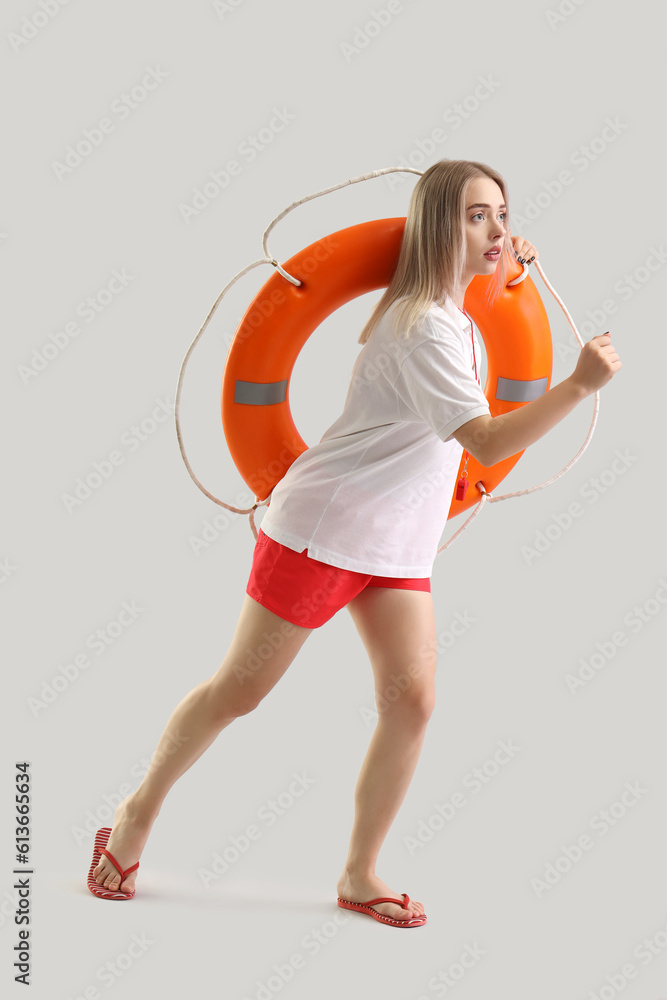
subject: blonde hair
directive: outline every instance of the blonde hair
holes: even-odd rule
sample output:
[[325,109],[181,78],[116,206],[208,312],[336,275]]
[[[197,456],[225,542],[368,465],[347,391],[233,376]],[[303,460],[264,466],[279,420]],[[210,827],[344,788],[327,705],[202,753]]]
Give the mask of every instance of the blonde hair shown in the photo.
[[430,166],[417,181],[410,201],[396,269],[386,290],[375,306],[358,339],[358,343],[365,343],[380,318],[396,300],[404,298],[405,302],[396,310],[396,325],[407,339],[412,327],[428,310],[433,302],[443,306],[446,297],[456,295],[461,287],[466,262],[465,201],[470,183],[476,177],[487,176],[497,183],[501,190],[506,208],[503,245],[495,275],[487,291],[487,304],[491,307],[500,295],[506,283],[507,263],[513,253],[510,237],[508,192],[503,178],[488,165],[474,161],[444,159]]

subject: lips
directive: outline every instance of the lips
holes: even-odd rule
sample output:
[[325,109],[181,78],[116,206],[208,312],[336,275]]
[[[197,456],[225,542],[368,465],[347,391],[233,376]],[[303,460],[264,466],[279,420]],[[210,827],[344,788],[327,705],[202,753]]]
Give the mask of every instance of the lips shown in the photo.
[[500,255],[500,247],[495,247],[491,249],[493,250],[488,251],[483,255],[489,259],[497,260]]

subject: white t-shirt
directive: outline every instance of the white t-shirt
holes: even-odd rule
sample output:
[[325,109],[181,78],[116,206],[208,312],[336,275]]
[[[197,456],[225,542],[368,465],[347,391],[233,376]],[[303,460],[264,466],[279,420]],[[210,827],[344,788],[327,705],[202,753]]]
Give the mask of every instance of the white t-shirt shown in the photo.
[[472,340],[474,336],[478,371],[482,354],[471,323],[449,297],[443,308],[434,304],[406,339],[396,337],[392,318],[398,302],[393,303],[377,323],[355,362],[343,412],[318,442],[300,455],[275,487],[260,527],[269,537],[298,552],[307,549],[310,557],[338,567],[372,575],[395,577],[430,577],[439,542],[446,523],[463,449],[452,435],[463,423],[489,412],[489,406],[473,368]]

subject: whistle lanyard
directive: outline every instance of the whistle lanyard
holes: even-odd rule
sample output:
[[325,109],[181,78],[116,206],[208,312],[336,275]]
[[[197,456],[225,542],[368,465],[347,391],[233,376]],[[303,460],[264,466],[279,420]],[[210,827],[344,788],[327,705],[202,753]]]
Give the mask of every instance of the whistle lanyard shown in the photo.
[[[467,468],[469,453],[464,448],[464,465],[460,477],[457,482],[455,492],[455,498],[460,501],[464,500],[469,485]],[[479,383],[476,361],[473,324],[471,319],[465,310],[459,307],[461,312],[465,315],[470,324],[471,334],[471,340],[475,378]]]

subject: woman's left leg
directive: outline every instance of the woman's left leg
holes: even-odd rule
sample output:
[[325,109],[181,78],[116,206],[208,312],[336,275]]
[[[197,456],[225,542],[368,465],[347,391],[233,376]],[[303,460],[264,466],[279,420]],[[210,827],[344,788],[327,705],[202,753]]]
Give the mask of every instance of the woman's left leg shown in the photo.
[[[402,891],[394,891],[374,873],[380,849],[406,794],[420,754],[428,721],[434,706],[434,687],[437,656],[434,613],[431,592],[368,586],[347,605],[369,656],[374,675],[376,699],[379,717],[355,788],[355,818],[345,866],[337,884],[338,897],[358,903],[381,896],[400,897]],[[373,908],[397,920],[422,914],[425,907],[411,899],[409,912],[395,904],[378,904]]]

